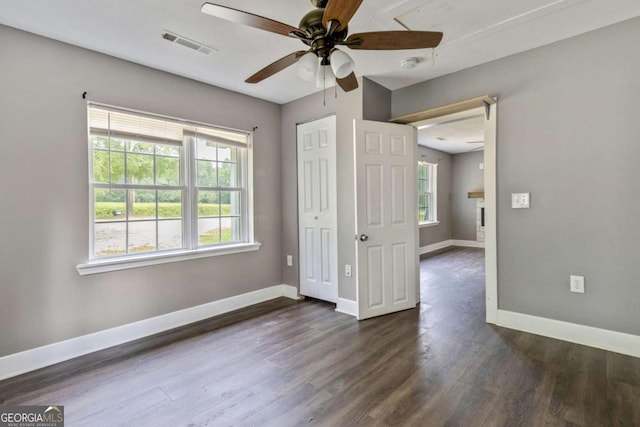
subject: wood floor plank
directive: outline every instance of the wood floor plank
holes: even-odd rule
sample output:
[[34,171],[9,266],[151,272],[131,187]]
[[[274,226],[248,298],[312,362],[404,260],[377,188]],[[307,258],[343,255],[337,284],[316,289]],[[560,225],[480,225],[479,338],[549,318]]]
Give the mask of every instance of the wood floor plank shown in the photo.
[[246,426],[456,426],[640,426],[640,359],[488,325],[484,321],[484,262],[482,249],[452,249],[421,261],[421,304],[415,309],[358,322],[353,317],[334,312],[334,305],[315,300],[295,301],[280,298],[0,382],[0,404],[64,404],[68,426]]

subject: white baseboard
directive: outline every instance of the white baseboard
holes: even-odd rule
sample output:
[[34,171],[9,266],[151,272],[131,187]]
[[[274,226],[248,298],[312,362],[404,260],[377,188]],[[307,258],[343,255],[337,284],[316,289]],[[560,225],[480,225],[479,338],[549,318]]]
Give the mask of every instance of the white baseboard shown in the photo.
[[640,336],[628,334],[582,325],[503,310],[498,310],[497,325],[508,328],[575,343],[636,357],[640,357]]
[[438,242],[434,244],[428,245],[420,248],[420,255],[421,255],[433,252],[442,249],[452,246],[451,240],[446,240],[444,241]]
[[162,332],[232,311],[280,297],[299,299],[297,287],[282,284],[235,296],[151,318],[40,347],[9,355],[0,357],[0,380],[9,378],[97,351]]
[[350,300],[341,298],[338,298],[336,307],[335,311],[345,314],[351,315],[357,317],[358,315],[358,305],[357,301]]
[[294,300],[304,300],[304,296],[300,295],[297,287],[295,286],[283,284],[284,285],[279,285],[283,287],[283,296]]
[[422,247],[421,246],[419,251],[421,255],[433,252],[442,249],[455,246],[462,247],[485,248],[485,242],[472,241],[464,240],[457,240],[449,239],[451,240],[446,240],[429,245]]
[[451,240],[452,244],[452,246],[464,247],[479,248],[484,248],[485,246],[485,242],[472,241],[464,240]]

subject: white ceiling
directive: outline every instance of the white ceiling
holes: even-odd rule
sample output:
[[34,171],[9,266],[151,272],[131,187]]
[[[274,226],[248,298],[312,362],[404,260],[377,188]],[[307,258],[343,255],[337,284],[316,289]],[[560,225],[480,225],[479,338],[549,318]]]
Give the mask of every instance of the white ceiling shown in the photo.
[[[305,46],[300,41],[232,23],[203,14],[199,10],[203,0],[0,0],[0,23],[214,85],[279,103],[285,103],[317,91],[315,85],[298,79],[292,67],[256,85],[245,84],[244,79],[274,61]],[[640,1],[636,0],[395,0],[365,0],[350,24],[350,33],[402,29],[443,31],[445,35],[440,46],[434,50],[400,51],[349,51],[356,63],[356,75],[364,75],[392,90],[550,43],[640,15]],[[240,9],[296,26],[302,16],[312,8],[309,0],[211,0],[216,3]],[[217,49],[212,55],[205,55],[161,39],[164,29]],[[418,57],[420,63],[412,70],[401,70],[400,60],[410,56]]]
[[418,134],[418,143],[424,146],[448,153],[455,154],[479,150],[484,148],[484,129],[485,119],[482,111],[478,111],[473,116],[449,120],[439,123],[435,123],[423,127],[419,127]]

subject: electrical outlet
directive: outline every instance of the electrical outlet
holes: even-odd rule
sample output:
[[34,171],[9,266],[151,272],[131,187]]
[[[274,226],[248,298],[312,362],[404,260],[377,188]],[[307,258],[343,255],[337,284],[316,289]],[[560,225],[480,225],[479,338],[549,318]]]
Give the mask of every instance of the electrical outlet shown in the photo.
[[292,267],[293,265],[293,259],[292,255],[287,255],[287,266]]
[[512,193],[512,208],[515,209],[526,209],[530,208],[530,193]]
[[347,277],[351,277],[352,275],[351,265],[347,265],[349,264],[345,265],[345,276]]
[[584,276],[570,275],[570,291],[574,293],[584,293],[585,291]]

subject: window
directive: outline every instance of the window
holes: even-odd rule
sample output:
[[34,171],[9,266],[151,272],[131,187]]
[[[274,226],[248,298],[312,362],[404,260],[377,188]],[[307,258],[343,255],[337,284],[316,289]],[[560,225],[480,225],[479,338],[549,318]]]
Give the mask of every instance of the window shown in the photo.
[[437,164],[433,164],[424,162],[418,162],[418,219],[420,224],[437,223],[437,190]]
[[113,108],[90,103],[88,111],[89,117],[91,220],[90,256],[91,260],[134,258],[138,255],[148,255],[220,249],[253,242],[250,182],[250,133],[226,129]]

